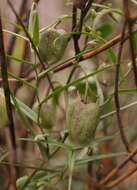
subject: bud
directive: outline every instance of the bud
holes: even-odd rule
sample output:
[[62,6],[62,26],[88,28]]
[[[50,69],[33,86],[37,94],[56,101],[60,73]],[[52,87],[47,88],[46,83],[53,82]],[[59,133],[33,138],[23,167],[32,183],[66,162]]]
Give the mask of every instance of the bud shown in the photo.
[[88,103],[86,104],[82,102],[79,100],[77,100],[77,101],[70,105],[69,106],[67,116],[67,125],[69,132],[69,138],[71,142],[77,145],[82,146],[89,145],[92,141],[94,138],[96,129],[99,123],[100,119],[100,117],[101,109],[97,103]]
[[51,28],[47,30],[46,30],[41,33],[40,42],[38,48],[41,56],[43,60],[44,61],[50,63],[48,64],[53,64],[59,61],[62,57],[63,56],[68,43],[68,35],[66,35],[66,32],[62,29],[57,29]]

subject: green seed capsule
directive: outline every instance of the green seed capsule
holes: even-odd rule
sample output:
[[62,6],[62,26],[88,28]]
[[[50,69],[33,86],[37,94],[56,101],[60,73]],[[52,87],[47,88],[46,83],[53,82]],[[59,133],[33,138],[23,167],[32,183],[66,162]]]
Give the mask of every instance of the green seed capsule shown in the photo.
[[56,119],[56,108],[52,105],[47,105],[42,107],[40,115],[41,119],[41,125],[46,129],[50,129],[48,130],[52,129],[55,123]]
[[71,142],[77,145],[82,146],[89,145],[94,138],[96,129],[99,123],[100,119],[100,114],[101,110],[98,104],[96,103],[90,103],[86,104],[78,100],[69,106],[68,110],[67,119],[67,125],[69,132],[69,138]]
[[[51,130],[55,124],[56,118],[56,107],[54,105],[50,104],[43,104],[40,111],[40,121],[41,121],[40,123],[42,128],[46,129]],[[34,112],[35,110],[38,114],[38,105],[35,105],[34,108]]]
[[41,33],[40,42],[38,48],[41,56],[43,60],[44,61],[50,63],[48,64],[53,64],[59,61],[62,57],[63,56],[68,43],[68,35],[66,35],[66,32],[62,29],[56,29],[53,28],[46,30]]

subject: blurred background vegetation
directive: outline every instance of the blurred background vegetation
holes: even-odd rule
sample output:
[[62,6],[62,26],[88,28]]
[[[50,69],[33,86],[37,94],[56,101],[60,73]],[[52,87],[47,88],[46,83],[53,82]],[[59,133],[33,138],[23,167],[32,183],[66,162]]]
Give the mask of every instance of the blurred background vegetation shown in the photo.
[[[15,189],[16,184],[18,190],[77,190],[97,190],[114,189],[119,190],[126,189],[135,190],[137,187],[136,164],[129,160],[128,164],[121,169],[121,167],[108,183],[103,184],[102,180],[107,176],[111,170],[118,167],[129,155],[123,144],[119,129],[117,119],[116,109],[114,96],[116,72],[116,64],[118,63],[119,43],[113,43],[113,39],[118,38],[117,42],[120,42],[125,18],[123,4],[123,0],[106,0],[102,1],[98,0],[94,0],[88,11],[82,26],[82,31],[72,31],[73,17],[72,11],[74,2],[70,0],[38,0],[40,2],[28,0],[12,0],[11,2],[22,22],[18,20],[9,4],[6,0],[0,0],[0,7],[4,38],[5,52],[8,68],[9,84],[11,92],[11,100],[13,107],[13,115],[16,137],[16,147],[14,152],[11,147],[10,132],[8,129],[8,120],[4,96],[2,88],[2,76],[0,73],[0,181],[0,189]],[[131,151],[136,148],[137,142],[137,121],[136,117],[137,109],[137,99],[134,73],[131,54],[129,40],[126,40],[123,47],[118,85],[119,85],[119,100],[122,110],[120,115],[124,130],[125,135]],[[87,102],[101,102],[102,108],[100,118],[96,132],[89,145],[81,146],[74,145],[68,137],[68,127],[66,123],[66,115],[69,105],[80,99],[85,101],[85,95]],[[36,37],[40,43],[37,31],[41,31],[46,28],[63,29],[70,38],[68,44],[59,61],[47,66],[45,62],[43,67],[42,67],[34,49],[22,27],[21,24],[25,26],[37,50],[39,45],[35,41]],[[34,2],[36,2],[36,10],[38,14],[39,25],[35,23],[34,27],[31,32],[28,30],[31,11],[31,7]],[[130,17],[135,19],[132,30],[136,31],[136,19],[137,1],[131,0],[129,2]],[[81,35],[78,41],[81,50],[77,53],[74,45],[75,41],[74,36],[78,36],[80,32]],[[133,42],[135,57],[137,53],[137,36],[134,31]],[[77,21],[80,21],[81,11],[78,7],[77,12]],[[50,85],[46,72],[48,73],[54,88]],[[129,172],[129,175],[119,181],[120,177]],[[106,48],[103,52],[98,48],[103,48],[106,44]],[[51,43],[49,35],[47,45]],[[91,115],[85,115],[85,120]],[[126,30],[126,36],[128,31],[128,26]],[[112,40],[112,44],[107,46]],[[34,19],[31,24],[33,25]]]

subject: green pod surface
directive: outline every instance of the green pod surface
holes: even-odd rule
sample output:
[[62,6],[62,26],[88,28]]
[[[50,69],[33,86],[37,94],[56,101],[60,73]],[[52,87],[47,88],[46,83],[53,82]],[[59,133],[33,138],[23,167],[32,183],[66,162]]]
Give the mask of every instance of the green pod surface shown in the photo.
[[63,56],[68,43],[68,35],[66,35],[66,32],[62,29],[56,29],[53,28],[46,30],[41,33],[40,40],[38,48],[41,56],[43,60],[44,61],[50,63],[48,64],[53,64],[59,61],[62,57]]
[[[40,121],[41,127],[47,130],[51,130],[55,124],[56,120],[56,107],[52,104],[45,104],[47,103],[43,104],[40,110]],[[35,105],[33,109],[34,109],[34,111],[38,113],[38,109],[39,109],[38,105]]]
[[46,105],[42,107],[40,114],[41,120],[41,124],[43,128],[48,129],[50,129],[48,130],[52,129],[55,123],[56,119],[56,108],[52,105]]
[[79,100],[69,105],[67,115],[67,125],[69,133],[69,138],[72,143],[80,146],[84,146],[89,145],[94,138],[96,129],[99,123],[100,119],[100,117],[101,109],[97,103],[89,103],[85,104]]

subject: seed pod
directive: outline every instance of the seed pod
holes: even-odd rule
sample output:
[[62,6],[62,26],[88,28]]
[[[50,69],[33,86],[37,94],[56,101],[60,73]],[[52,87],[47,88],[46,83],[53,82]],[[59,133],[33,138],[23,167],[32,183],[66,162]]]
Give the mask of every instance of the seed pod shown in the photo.
[[[41,127],[45,129],[51,130],[53,127],[55,123],[56,119],[56,107],[52,104],[43,104],[41,108],[40,113]],[[35,105],[34,107],[34,111],[38,112],[38,105]]]
[[42,107],[40,115],[41,119],[41,123],[42,127],[46,128],[47,129],[52,129],[55,123],[56,117],[56,108],[52,105],[43,105],[43,107]]
[[90,143],[93,139],[94,138],[96,129],[99,123],[100,118],[100,114],[101,110],[98,104],[96,103],[90,103],[86,104],[78,100],[69,106],[67,116],[67,125],[69,132],[69,138],[71,142],[77,145],[82,146],[89,145]]
[[4,95],[1,95],[0,93],[0,128],[2,128],[6,126],[8,121],[8,119],[6,107],[5,99]]
[[46,30],[41,33],[40,42],[38,48],[41,56],[43,60],[44,61],[50,63],[48,64],[53,64],[59,61],[62,57],[63,56],[68,43],[68,35],[66,35],[66,32],[62,29],[57,29],[51,28],[47,30]]

